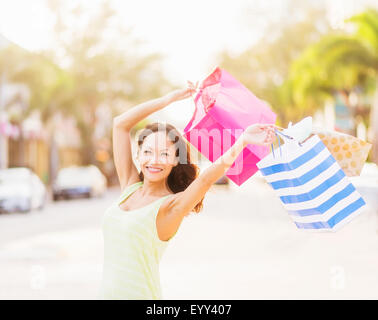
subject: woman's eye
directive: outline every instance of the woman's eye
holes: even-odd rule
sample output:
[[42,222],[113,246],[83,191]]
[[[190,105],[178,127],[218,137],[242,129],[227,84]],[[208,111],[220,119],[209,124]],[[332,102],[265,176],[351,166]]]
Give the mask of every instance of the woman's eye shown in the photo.
[[[144,150],[144,154],[148,154],[153,153],[149,150]],[[170,153],[164,152],[162,153],[161,154],[161,155],[168,156],[170,155],[168,154]]]

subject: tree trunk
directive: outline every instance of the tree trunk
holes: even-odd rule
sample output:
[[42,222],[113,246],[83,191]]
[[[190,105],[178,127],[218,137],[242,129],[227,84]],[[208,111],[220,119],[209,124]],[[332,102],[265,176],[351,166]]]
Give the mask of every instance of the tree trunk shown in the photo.
[[85,107],[82,107],[80,116],[77,120],[77,125],[80,132],[81,138],[81,147],[80,149],[82,165],[88,165],[92,164],[96,165],[95,148],[94,142],[93,140],[95,128],[95,113],[96,107],[92,104],[88,103]]
[[81,140],[82,144],[81,149],[81,154],[82,164],[85,165],[94,164],[96,163],[95,154],[95,147],[93,141],[93,128],[87,125],[83,125],[79,127],[81,135]]

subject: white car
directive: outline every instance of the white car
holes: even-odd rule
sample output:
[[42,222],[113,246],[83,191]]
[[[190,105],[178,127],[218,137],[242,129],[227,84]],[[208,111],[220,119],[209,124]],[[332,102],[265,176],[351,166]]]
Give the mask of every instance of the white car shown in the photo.
[[102,196],[106,192],[107,186],[107,182],[106,178],[97,167],[93,165],[87,166],[72,166],[60,169],[52,187],[53,195],[53,200],[56,201],[62,198],[66,199],[76,197],[89,197],[87,198]]
[[45,186],[38,176],[30,169],[25,167],[14,167],[0,170],[0,212],[29,212],[34,209],[42,210],[45,205],[47,197],[47,190]]

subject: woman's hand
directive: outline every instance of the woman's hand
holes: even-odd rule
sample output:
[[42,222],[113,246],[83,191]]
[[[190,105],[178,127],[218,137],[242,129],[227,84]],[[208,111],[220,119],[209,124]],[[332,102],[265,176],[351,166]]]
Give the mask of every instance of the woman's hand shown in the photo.
[[263,145],[269,145],[273,143],[275,139],[275,131],[274,133],[275,126],[272,124],[253,124],[246,128],[246,129],[243,133],[243,142],[247,145],[248,144]]
[[198,82],[195,84],[189,81],[187,81],[187,87],[183,89],[181,89],[175,90],[167,94],[166,97],[170,103],[188,98],[192,96],[196,91],[198,86]]

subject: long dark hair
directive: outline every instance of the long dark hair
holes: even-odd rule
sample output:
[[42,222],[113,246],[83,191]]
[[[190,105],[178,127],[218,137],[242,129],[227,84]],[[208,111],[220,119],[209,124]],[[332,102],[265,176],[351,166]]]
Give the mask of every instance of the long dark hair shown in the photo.
[[[140,149],[146,137],[150,134],[156,132],[165,131],[168,138],[175,145],[176,149],[175,155],[178,160],[178,164],[172,168],[167,180],[168,186],[173,193],[177,193],[185,190],[199,175],[199,170],[198,166],[191,162],[190,153],[190,146],[188,142],[187,143],[175,127],[169,124],[154,122],[156,123],[148,124],[140,133],[138,139],[138,148]],[[203,198],[192,210],[197,213],[201,211],[203,207]],[[140,171],[139,176],[142,182],[144,179],[143,171]]]

